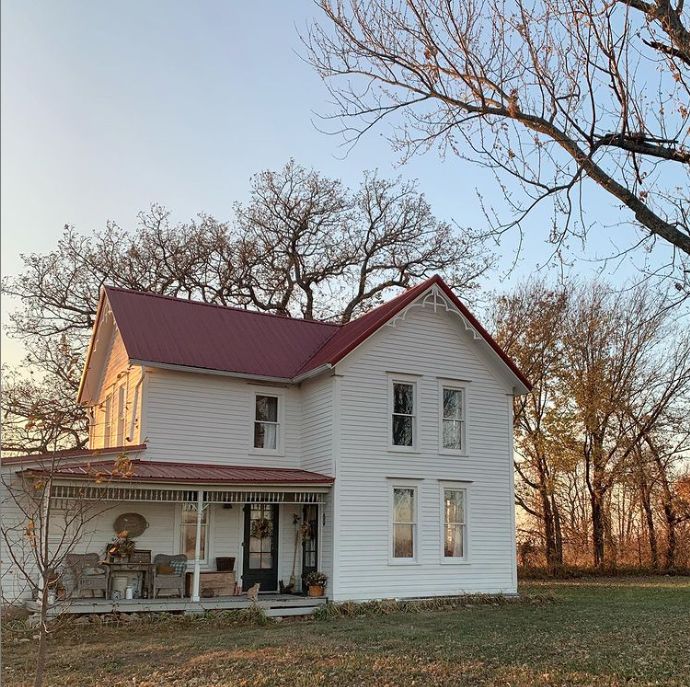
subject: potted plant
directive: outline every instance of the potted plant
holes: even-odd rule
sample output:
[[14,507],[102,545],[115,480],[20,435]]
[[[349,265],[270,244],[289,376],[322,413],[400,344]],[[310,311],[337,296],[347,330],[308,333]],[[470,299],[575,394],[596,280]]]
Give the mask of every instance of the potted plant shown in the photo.
[[308,597],[323,597],[328,578],[323,572],[314,571],[306,574],[303,579],[304,583],[308,590]]
[[136,546],[135,541],[129,538],[127,530],[120,531],[116,535],[106,548],[107,555],[114,561],[119,560],[126,562],[129,561],[129,558]]

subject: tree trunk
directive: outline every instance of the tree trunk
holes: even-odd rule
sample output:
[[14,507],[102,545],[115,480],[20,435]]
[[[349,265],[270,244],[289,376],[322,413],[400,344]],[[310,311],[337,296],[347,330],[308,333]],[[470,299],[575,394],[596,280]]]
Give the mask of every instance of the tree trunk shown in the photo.
[[604,505],[602,496],[594,489],[591,494],[591,499],[593,563],[595,568],[600,568],[604,566],[605,550],[605,528]]
[[39,637],[37,651],[35,657],[35,670],[34,687],[42,687],[44,679],[47,650],[47,624],[48,594],[49,590],[48,585],[45,581],[40,592],[39,600],[41,605],[40,614]]
[[665,570],[671,570],[675,567],[676,563],[677,535],[676,531],[677,519],[672,504],[666,502],[663,509],[666,523],[667,535],[667,545],[665,555]]

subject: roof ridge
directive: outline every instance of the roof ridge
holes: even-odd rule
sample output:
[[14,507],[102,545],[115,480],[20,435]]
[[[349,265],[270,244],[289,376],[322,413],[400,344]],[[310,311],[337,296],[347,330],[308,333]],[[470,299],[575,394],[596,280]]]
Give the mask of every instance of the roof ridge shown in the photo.
[[[349,326],[360,322],[366,317],[373,315],[379,310],[385,307],[388,308],[394,303],[404,297],[409,296],[410,292],[415,291],[423,292],[427,288],[433,283],[435,283],[441,278],[436,274],[415,285],[409,287],[389,300],[382,303],[356,318],[342,325],[340,331],[346,331]],[[334,339],[338,332],[336,332],[324,341],[302,365],[294,376],[298,376],[309,370],[309,364],[318,354],[322,350]]]
[[105,291],[115,291],[140,296],[152,297],[184,304],[188,304],[216,308],[222,310],[227,310],[254,315],[276,318],[285,321],[291,321],[309,324],[324,325],[339,328],[344,326],[340,323],[314,319],[310,320],[296,317],[280,315],[275,313],[263,312],[240,307],[206,302],[193,299],[186,299],[164,294],[160,294],[153,292],[114,286],[104,286]]

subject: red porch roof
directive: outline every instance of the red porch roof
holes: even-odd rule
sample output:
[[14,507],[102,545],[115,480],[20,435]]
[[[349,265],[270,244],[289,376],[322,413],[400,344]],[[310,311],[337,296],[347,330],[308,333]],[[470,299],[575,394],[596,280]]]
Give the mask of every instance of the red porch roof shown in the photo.
[[[85,462],[60,466],[53,472],[54,476],[70,479],[94,479],[98,476],[117,482],[134,483],[180,483],[246,485],[271,485],[284,484],[306,486],[331,485],[335,479],[322,474],[294,468],[276,468],[233,466],[193,463],[157,461],[144,461],[136,459],[131,461],[132,474],[125,476],[113,472],[115,468],[115,461],[107,461]],[[41,468],[28,468],[27,472],[42,474]]]

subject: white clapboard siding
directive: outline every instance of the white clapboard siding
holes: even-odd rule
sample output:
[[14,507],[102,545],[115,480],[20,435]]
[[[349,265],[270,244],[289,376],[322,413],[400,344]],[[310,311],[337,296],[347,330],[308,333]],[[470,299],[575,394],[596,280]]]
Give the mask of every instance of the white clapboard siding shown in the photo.
[[[94,421],[90,435],[90,448],[100,448],[117,444],[117,389],[121,386],[125,386],[126,402],[125,437],[124,444],[136,445],[140,443],[141,391],[140,381],[143,373],[141,366],[131,366],[119,330],[114,329],[107,346],[109,346],[98,387],[97,397],[99,401],[94,408]],[[105,412],[103,404],[108,393],[112,393],[113,400],[111,425],[112,429],[110,436],[106,437],[104,431]]]
[[301,465],[304,469],[323,474],[333,476],[335,467],[332,445],[334,377],[329,375],[305,382],[301,385],[302,405],[302,461]]
[[[178,461],[247,466],[301,467],[301,394],[298,388],[260,386],[230,377],[155,369],[146,369],[144,401],[144,440],[147,444],[147,458],[154,460]],[[273,453],[254,451],[253,445],[254,393],[261,392],[282,394],[284,406],[284,421],[279,429],[284,435],[284,450]]]
[[[335,451],[334,442],[336,378],[331,375],[327,375],[305,382],[301,385],[302,397],[302,467],[308,470],[335,477]],[[330,493],[325,504],[320,506],[319,521],[318,568],[332,580],[333,576],[333,558],[334,536],[333,499]]]
[[[335,600],[475,593],[516,592],[512,487],[512,436],[509,381],[500,378],[457,317],[430,305],[422,307],[416,305],[395,321],[395,326],[385,326],[337,366],[340,387],[338,408],[339,446],[335,492],[336,504],[336,574],[330,591]],[[441,510],[440,481],[468,481],[469,499],[468,528],[468,563],[459,565],[441,562]],[[417,560],[414,564],[391,564],[390,488],[394,478],[412,479],[418,488]],[[417,375],[417,414],[418,444],[415,453],[398,452],[390,448],[389,372]],[[467,380],[466,391],[468,454],[460,457],[439,454],[439,378]]]

